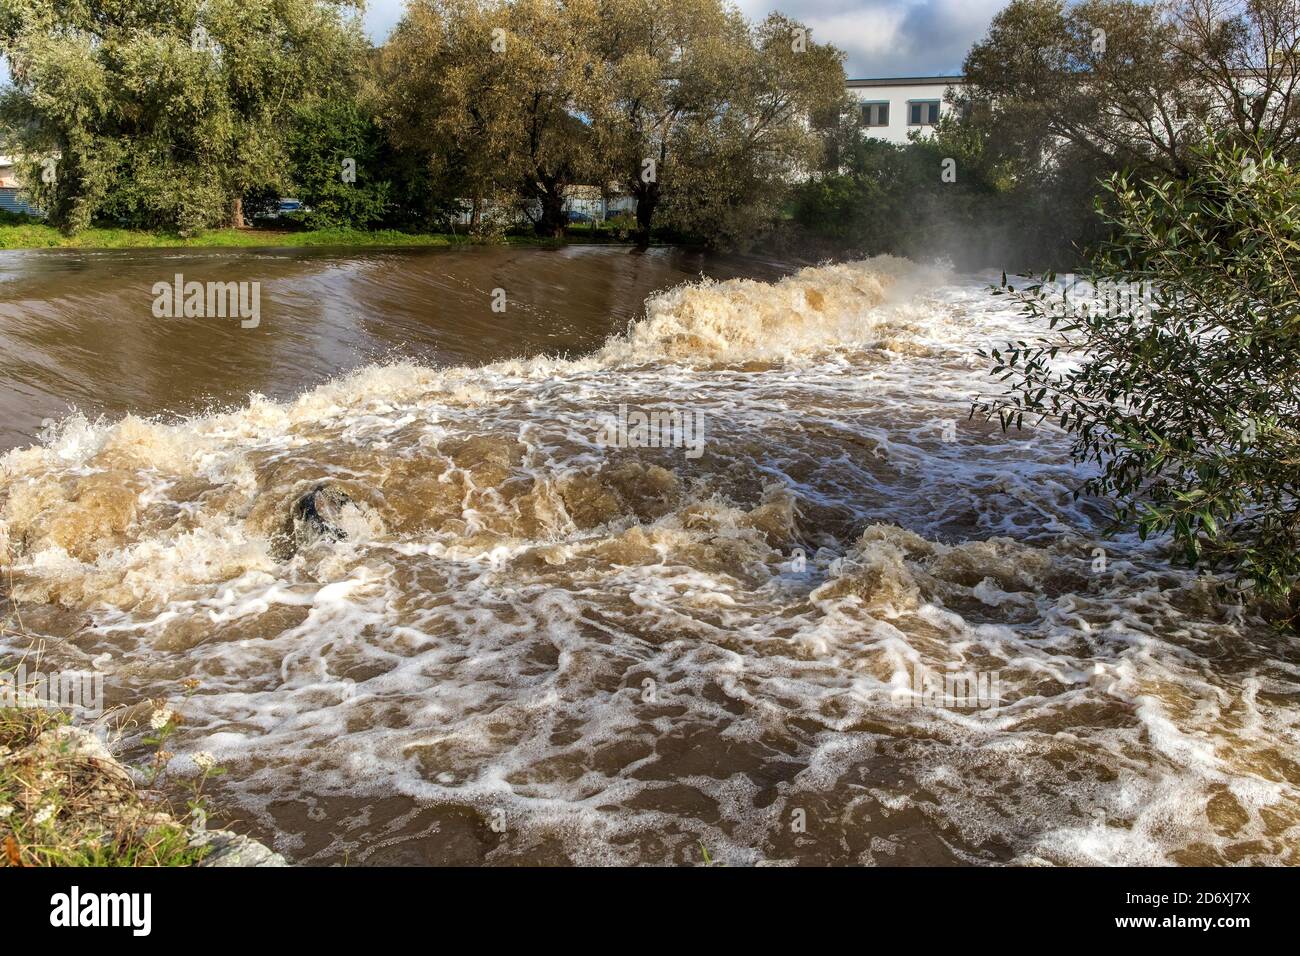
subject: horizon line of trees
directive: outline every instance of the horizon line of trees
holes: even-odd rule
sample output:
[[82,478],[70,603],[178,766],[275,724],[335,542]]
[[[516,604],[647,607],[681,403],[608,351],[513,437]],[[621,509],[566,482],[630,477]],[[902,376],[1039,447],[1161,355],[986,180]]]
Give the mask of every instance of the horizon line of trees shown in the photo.
[[845,88],[842,53],[779,13],[752,24],[725,0],[412,0],[386,45],[372,48],[362,33],[354,0],[0,0],[0,49],[11,63],[12,85],[0,93],[0,131],[8,149],[27,157],[20,173],[34,202],[68,232],[102,220],[189,233],[271,210],[283,194],[303,199],[307,226],[439,230],[468,217],[471,232],[499,231],[494,211],[508,208],[529,219],[538,235],[556,236],[566,228],[565,198],[576,185],[635,200],[634,236],[662,236],[821,255],[890,253],[929,257],[947,255],[964,265],[1071,264],[1107,233],[1095,209],[1103,180],[1116,173],[1185,175],[1190,154],[1207,131],[1290,156],[1300,142],[1300,6],[1289,0],[1010,0],[965,59],[966,84],[934,134],[901,146],[870,139]]
[[455,220],[468,200],[472,228],[486,227],[483,210],[507,203],[531,218],[539,235],[558,235],[566,224],[565,197],[572,186],[587,185],[633,197],[639,238],[659,225],[724,241],[757,232],[773,219],[795,178],[821,163],[827,137],[810,116],[833,125],[848,108],[841,51],[812,40],[806,27],[777,13],[754,25],[721,0],[412,0],[386,45],[373,49],[361,33],[355,0],[95,0],[70,5],[56,0],[0,0],[0,48],[11,65],[12,82],[0,94],[0,130],[6,147],[23,158],[19,172],[29,195],[57,227],[74,232],[99,220],[189,232],[220,225],[244,226],[245,211],[264,209],[279,195],[296,194],[311,208],[312,224],[425,228]]

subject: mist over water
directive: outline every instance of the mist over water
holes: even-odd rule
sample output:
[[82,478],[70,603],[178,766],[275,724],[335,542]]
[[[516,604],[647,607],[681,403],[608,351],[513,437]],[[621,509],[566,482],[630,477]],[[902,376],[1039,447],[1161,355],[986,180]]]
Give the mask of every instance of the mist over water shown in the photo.
[[[720,280],[691,280],[681,260],[616,258],[612,250],[570,251],[565,261],[517,250],[483,274],[520,308],[492,317],[486,297],[405,273],[383,257],[286,266],[337,324],[307,322],[254,371],[281,388],[209,414],[156,422],[131,387],[101,407],[138,413],[95,422],[77,414],[0,460],[0,547],[13,554],[13,599],[57,666],[103,669],[110,703],[170,696],[186,718],[172,750],[211,750],[228,769],[214,800],[295,861],[353,863],[686,863],[710,856],[725,863],[1297,863],[1297,641],[1216,598],[1212,581],[1172,567],[1158,543],[1100,539],[1104,508],[1071,495],[1081,478],[1055,428],[1007,434],[967,418],[972,397],[991,386],[978,348],[1034,331],[974,278],[888,258],[804,270],[778,280],[772,264],[712,264]],[[607,440],[629,411],[702,420],[703,452]],[[996,675],[996,697],[975,707],[935,706],[915,689],[925,673]],[[290,538],[293,504],[322,485],[345,497],[335,520],[345,537]],[[382,297],[403,282],[422,282],[438,312],[430,323],[387,318]],[[15,342],[28,309],[7,290],[37,281],[26,273],[3,283],[3,333]],[[104,290],[69,280],[60,314],[124,293],[97,273]],[[407,360],[353,360],[385,337]],[[6,362],[45,367],[39,347],[20,357],[6,344]],[[63,394],[53,373],[27,394]],[[115,333],[146,340],[144,319]],[[179,702],[178,683],[199,679],[194,696]],[[374,307],[360,319],[335,300]]]

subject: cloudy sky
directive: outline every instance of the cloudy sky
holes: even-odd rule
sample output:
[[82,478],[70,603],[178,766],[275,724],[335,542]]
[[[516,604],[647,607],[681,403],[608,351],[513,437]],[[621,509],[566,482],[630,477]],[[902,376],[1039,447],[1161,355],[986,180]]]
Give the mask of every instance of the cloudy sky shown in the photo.
[[[846,73],[856,78],[909,75],[933,75],[959,72],[967,48],[984,35],[993,14],[1004,6],[1008,0],[775,0],[737,0],[739,6],[750,19],[758,19],[775,9],[811,26],[814,40],[832,43],[847,53]],[[382,41],[400,17],[405,0],[368,0],[366,23],[373,39]]]

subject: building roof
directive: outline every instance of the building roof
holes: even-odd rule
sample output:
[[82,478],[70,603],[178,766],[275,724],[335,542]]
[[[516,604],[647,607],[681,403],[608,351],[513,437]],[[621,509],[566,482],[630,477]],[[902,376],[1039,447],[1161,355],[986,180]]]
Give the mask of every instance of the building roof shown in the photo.
[[860,87],[904,86],[921,85],[935,85],[942,84],[947,85],[964,83],[965,79],[963,75],[945,75],[941,76],[901,77],[854,79],[846,80],[849,88]]

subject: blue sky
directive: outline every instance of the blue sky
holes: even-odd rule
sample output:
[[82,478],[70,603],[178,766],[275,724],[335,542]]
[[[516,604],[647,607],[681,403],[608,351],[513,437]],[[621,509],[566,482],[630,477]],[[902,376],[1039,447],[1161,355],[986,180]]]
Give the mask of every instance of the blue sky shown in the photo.
[[[975,41],[983,37],[994,14],[1009,0],[779,0],[736,0],[743,12],[752,19],[760,19],[775,9],[810,25],[814,40],[832,43],[847,52],[846,70],[850,77],[866,77],[958,73],[967,50]],[[381,42],[401,16],[404,0],[369,0],[364,20],[373,39]]]

